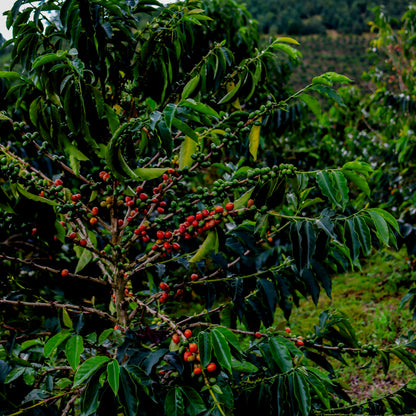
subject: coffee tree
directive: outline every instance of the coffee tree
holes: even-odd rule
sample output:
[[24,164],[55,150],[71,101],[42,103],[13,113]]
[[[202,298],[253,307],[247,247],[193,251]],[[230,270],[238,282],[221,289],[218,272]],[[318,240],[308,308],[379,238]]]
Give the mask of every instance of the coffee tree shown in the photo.
[[271,85],[270,79],[285,79],[274,67],[285,68],[282,57],[294,63],[300,58],[292,38],[277,38],[260,49],[254,24],[245,9],[231,1],[188,1],[164,7],[155,1],[54,0],[36,1],[18,0],[8,14],[8,25],[13,27],[11,69],[0,74],[7,87],[7,110],[1,116],[0,196],[2,340],[0,350],[1,414],[122,415],[228,415],[260,410],[266,414],[304,415],[361,412],[408,412],[416,391],[410,383],[384,397],[358,404],[352,403],[330,361],[344,362],[344,355],[360,355],[380,360],[386,373],[393,355],[413,370],[415,341],[412,334],[400,344],[390,346],[360,345],[347,316],[323,311],[313,333],[305,339],[292,333],[286,321],[302,295],[317,303],[321,289],[331,295],[331,273],[359,266],[359,259],[370,254],[373,247],[395,244],[398,227],[393,215],[371,204],[367,180],[373,168],[355,159],[336,168],[312,170],[290,164],[271,146],[273,121],[301,101],[318,113],[316,94],[341,102],[332,85],[349,82],[347,77],[330,72],[316,77],[303,90],[290,94],[285,85]]

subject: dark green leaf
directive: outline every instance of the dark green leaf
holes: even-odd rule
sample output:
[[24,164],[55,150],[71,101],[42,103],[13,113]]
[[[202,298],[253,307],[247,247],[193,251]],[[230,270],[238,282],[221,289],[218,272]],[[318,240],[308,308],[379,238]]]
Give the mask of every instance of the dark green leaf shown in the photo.
[[120,369],[119,364],[117,360],[114,359],[108,363],[107,366],[107,379],[109,384],[115,395],[119,394],[118,393],[119,387],[119,381]]
[[280,341],[279,337],[274,337],[269,339],[270,352],[271,352],[273,359],[276,363],[281,371],[281,372],[285,372],[293,368],[293,363],[289,352],[286,346]]
[[308,384],[306,379],[304,375],[298,371],[293,372],[293,384],[294,392],[297,402],[297,404],[303,416],[307,416],[310,415],[311,409],[311,398]]
[[225,368],[231,373],[232,370],[231,365],[231,354],[229,346],[226,339],[222,333],[215,328],[211,331],[211,335],[213,350],[213,352],[218,362],[221,366]]
[[65,353],[69,363],[72,368],[76,370],[80,362],[80,357],[83,351],[84,351],[83,340],[82,336],[76,335],[70,338],[67,342],[65,348]]
[[86,381],[89,378],[103,365],[111,359],[105,356],[95,356],[89,358],[81,364],[76,373],[74,378],[74,382],[73,387],[75,387]]
[[201,331],[198,335],[198,345],[201,363],[201,364],[204,368],[211,362],[212,346],[211,334],[209,332]]
[[63,330],[55,335],[47,341],[44,347],[44,355],[46,358],[53,357],[56,353],[58,346],[70,336],[70,334],[67,330]]
[[182,389],[179,387],[174,387],[168,391],[165,401],[165,414],[171,416],[169,415],[176,416],[185,416],[185,410],[182,392]]

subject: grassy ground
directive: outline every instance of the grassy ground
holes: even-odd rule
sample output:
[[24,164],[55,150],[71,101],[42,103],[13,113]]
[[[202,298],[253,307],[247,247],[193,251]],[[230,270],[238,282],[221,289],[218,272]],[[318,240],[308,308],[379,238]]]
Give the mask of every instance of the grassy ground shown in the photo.
[[[313,332],[313,326],[317,323],[319,315],[323,310],[334,309],[343,312],[348,315],[360,341],[364,344],[373,343],[381,346],[393,344],[410,331],[416,331],[416,324],[407,308],[399,308],[400,301],[409,288],[416,279],[415,263],[405,257],[406,253],[402,251],[398,253],[394,252],[377,253],[364,265],[361,271],[357,271],[335,277],[333,281],[332,299],[322,296],[317,307],[309,300],[303,300],[299,308],[294,311],[291,320],[291,328],[294,333],[308,334]],[[333,363],[337,367],[340,378],[349,384],[352,395],[359,399],[364,399],[378,396],[384,392],[391,391],[404,384],[413,374],[400,362],[392,360],[390,370],[386,377],[383,373],[381,363],[377,358],[366,368],[361,368],[368,364],[368,359],[359,357],[346,359],[351,365],[345,368]]]

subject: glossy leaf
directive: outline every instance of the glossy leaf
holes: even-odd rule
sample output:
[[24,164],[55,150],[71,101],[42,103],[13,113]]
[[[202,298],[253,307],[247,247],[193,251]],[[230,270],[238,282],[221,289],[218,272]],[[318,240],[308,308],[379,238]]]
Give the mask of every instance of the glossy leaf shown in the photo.
[[83,340],[82,336],[78,335],[73,335],[67,342],[65,348],[65,353],[69,363],[73,370],[75,370],[78,368],[80,361],[80,357],[84,350]]
[[181,387],[183,396],[186,404],[186,415],[193,416],[197,416],[202,412],[206,411],[206,407],[201,397],[197,391],[191,387],[187,386]]
[[185,99],[189,97],[194,91],[198,85],[200,80],[200,75],[198,74],[190,80],[188,82],[183,89],[181,97],[181,99]]
[[201,331],[198,335],[198,343],[199,353],[202,367],[206,367],[211,361],[212,351],[212,344],[211,333],[209,332]]
[[[251,128],[249,136],[249,149],[250,153],[253,157],[254,160],[257,160],[257,155],[260,142],[260,134],[261,126],[253,125]],[[261,117],[259,120],[261,121]]]
[[297,404],[303,416],[307,416],[310,415],[311,409],[311,398],[308,384],[306,379],[304,375],[299,372],[301,371],[295,371],[293,374],[293,385],[294,393],[296,398]]
[[363,218],[359,216],[355,216],[353,222],[354,220],[354,229],[357,234],[360,241],[361,246],[363,253],[365,256],[369,256],[371,252],[371,237],[370,230],[366,222]]
[[232,359],[231,358],[231,352],[228,344],[226,339],[222,333],[215,328],[211,332],[213,352],[218,362],[221,366],[225,368],[231,373],[232,369],[231,364]]
[[74,379],[73,388],[83,383],[87,380],[101,367],[111,359],[105,356],[95,356],[89,358],[81,364],[76,373]]
[[168,391],[165,401],[165,414],[175,416],[185,416],[185,409],[183,397],[182,393],[182,389],[179,387],[174,387]]
[[218,236],[217,231],[213,230],[214,231],[209,231],[205,240],[199,248],[195,255],[188,261],[191,262],[198,262],[202,260],[208,256],[212,251],[217,252],[218,248]]
[[188,168],[192,166],[193,162],[192,155],[196,153],[197,147],[197,143],[193,140],[191,139],[187,136],[186,135],[181,145],[179,157],[179,169],[181,170],[185,167],[187,166]]
[[270,352],[271,352],[273,359],[278,366],[281,372],[285,372],[289,370],[293,367],[293,363],[289,352],[286,346],[282,343],[280,341],[278,337],[274,337],[269,339]]
[[120,369],[120,382],[119,397],[122,404],[125,410],[127,416],[137,416],[139,407],[139,399],[137,393],[137,386],[132,377],[130,373],[123,365]]
[[370,210],[366,211],[369,213],[372,220],[374,224],[376,229],[376,233],[381,243],[387,246],[388,246],[389,242],[389,228],[386,221],[385,220],[382,215],[381,215],[376,211]]
[[66,340],[70,335],[70,334],[67,330],[63,330],[55,335],[46,342],[43,353],[46,358],[52,357],[55,355],[58,348],[60,344]]
[[118,393],[119,387],[119,383],[120,369],[119,364],[117,360],[114,359],[108,363],[107,366],[107,379],[109,384],[115,395],[119,394]]

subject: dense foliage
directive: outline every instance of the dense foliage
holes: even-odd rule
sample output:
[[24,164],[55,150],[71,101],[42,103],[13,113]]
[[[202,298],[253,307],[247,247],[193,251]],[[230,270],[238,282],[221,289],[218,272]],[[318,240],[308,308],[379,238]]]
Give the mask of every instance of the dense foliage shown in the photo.
[[[293,2],[281,0],[239,0],[239,3],[245,4],[254,17],[259,23],[260,29],[263,33],[300,35],[325,33],[326,30],[336,30],[345,33],[359,34],[369,31],[368,22],[373,19],[372,8],[379,6],[381,2],[370,0],[307,0],[300,2]],[[399,20],[409,3],[407,0],[390,0],[385,3],[386,15]]]
[[[355,141],[340,143],[340,126],[357,116],[360,97],[347,89],[339,95],[333,87],[350,79],[333,72],[320,75],[295,94],[288,93],[287,68],[300,62],[295,40],[285,37],[275,39],[260,49],[257,32],[246,9],[231,0],[188,1],[163,7],[157,1],[51,0],[44,2],[17,0],[7,19],[13,30],[11,71],[0,71],[7,93],[4,112],[0,116],[0,247],[1,275],[0,414],[75,415],[228,415],[259,411],[272,415],[409,412],[413,406],[416,390],[411,379],[397,391],[364,403],[353,403],[330,361],[356,355],[379,360],[387,374],[391,357],[414,370],[416,340],[411,332],[396,345],[361,345],[346,315],[323,311],[312,335],[305,339],[292,333],[287,323],[293,307],[305,296],[317,304],[321,290],[331,295],[331,274],[360,266],[360,258],[385,245],[395,246],[400,226],[388,211],[395,203],[381,205],[378,195],[385,183],[372,194],[372,178],[380,173],[371,157],[386,157],[370,147],[367,161],[349,148]],[[388,22],[380,18],[378,48],[389,51]],[[322,113],[317,96],[334,104],[329,113]],[[412,60],[412,46],[402,46],[406,59]],[[410,141],[400,163],[409,163]],[[307,108],[315,115],[315,121],[304,118]],[[310,137],[320,144],[311,152]],[[405,44],[408,34],[405,30],[398,34]],[[377,113],[377,95],[371,107]]]

